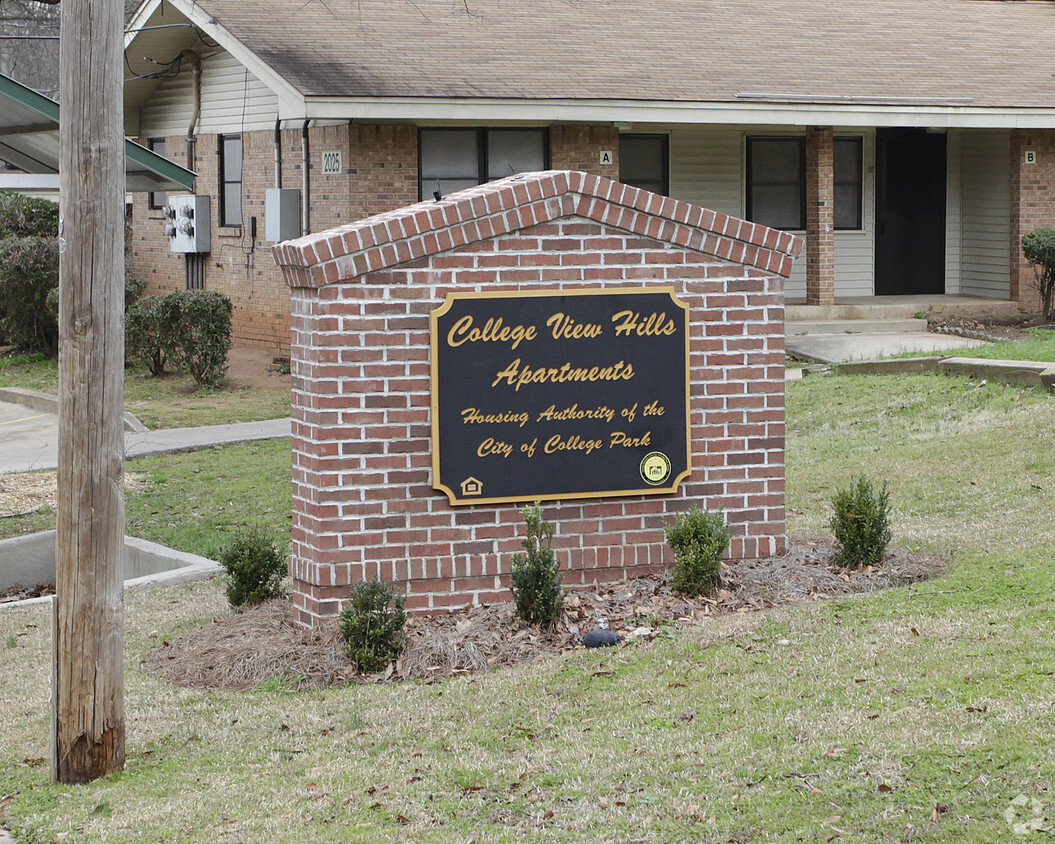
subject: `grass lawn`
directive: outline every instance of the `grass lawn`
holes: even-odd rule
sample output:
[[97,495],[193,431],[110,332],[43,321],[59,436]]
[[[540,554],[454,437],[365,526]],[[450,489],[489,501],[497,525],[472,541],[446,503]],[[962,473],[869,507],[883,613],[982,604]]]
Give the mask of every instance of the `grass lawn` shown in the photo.
[[[895,507],[895,542],[947,555],[952,566],[944,579],[876,594],[677,626],[648,647],[571,653],[522,667],[431,684],[379,685],[294,694],[282,677],[243,694],[174,688],[141,670],[140,661],[153,647],[227,612],[217,581],[127,594],[126,689],[128,761],[124,772],[86,786],[50,785],[48,778],[49,620],[41,606],[0,610],[0,820],[29,842],[69,841],[402,841],[997,842],[1044,836],[1032,828],[1055,826],[1055,525],[1055,399],[1029,390],[932,376],[846,376],[793,382],[788,392],[788,512],[792,533],[825,532],[830,494],[858,474],[889,482]],[[187,454],[130,462],[129,470],[148,475],[148,491],[128,496],[131,531],[194,550],[207,548],[215,533],[247,519],[282,526],[287,499],[266,491],[288,482],[288,443],[281,442]]]
[[1026,330],[1026,339],[1014,341],[1006,340],[962,350],[962,356],[990,359],[1022,360],[1055,363],[1055,330],[1034,328]]
[[[142,369],[127,369],[125,380],[125,408],[150,429],[199,426],[282,418],[290,414],[290,392],[288,382],[277,378],[274,385],[255,385],[250,389],[226,379],[215,388],[199,388],[189,375],[176,373],[155,378]],[[23,356],[0,355],[0,386],[24,388],[54,394],[58,392],[58,362],[39,355]]]

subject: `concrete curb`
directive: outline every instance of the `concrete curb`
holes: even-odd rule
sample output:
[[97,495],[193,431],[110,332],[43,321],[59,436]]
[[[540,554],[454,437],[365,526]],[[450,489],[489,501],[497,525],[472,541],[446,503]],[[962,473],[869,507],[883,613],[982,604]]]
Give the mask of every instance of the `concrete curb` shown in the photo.
[[[201,556],[176,550],[150,541],[126,535],[124,541],[122,565],[125,590],[136,590],[175,584],[208,578],[223,573],[222,566],[217,562]],[[47,583],[55,577],[55,530],[0,540],[0,559],[6,563],[3,585],[7,586],[15,582],[34,583]],[[0,613],[5,608],[52,602],[53,596],[0,602]]]
[[861,374],[895,374],[929,372],[937,372],[947,375],[957,375],[973,378],[983,378],[1009,384],[1041,389],[1055,395],[1055,365],[1044,362],[957,357],[928,356],[923,357],[865,360],[833,364],[831,369],[834,374],[846,375]]
[[855,361],[833,364],[833,368],[841,374],[891,374],[929,372],[938,371],[940,364],[944,358],[935,356]]
[[[19,388],[0,387],[0,401],[25,406],[43,412],[57,415],[59,401],[57,396],[41,392]],[[142,433],[149,430],[135,416],[126,411],[123,415],[124,421],[124,430],[127,432]]]

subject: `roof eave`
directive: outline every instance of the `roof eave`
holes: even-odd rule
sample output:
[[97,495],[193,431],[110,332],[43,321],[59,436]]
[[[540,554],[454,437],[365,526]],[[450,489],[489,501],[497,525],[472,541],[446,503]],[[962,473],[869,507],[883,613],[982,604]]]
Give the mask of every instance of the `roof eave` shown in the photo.
[[849,127],[996,128],[1040,129],[1055,126],[1055,108],[991,107],[907,99],[892,102],[775,102],[751,100],[716,102],[569,99],[376,97],[307,96],[303,112],[280,111],[281,119],[351,119],[419,122],[537,122],[543,124],[570,122],[665,124],[785,125],[792,126],[829,125]]

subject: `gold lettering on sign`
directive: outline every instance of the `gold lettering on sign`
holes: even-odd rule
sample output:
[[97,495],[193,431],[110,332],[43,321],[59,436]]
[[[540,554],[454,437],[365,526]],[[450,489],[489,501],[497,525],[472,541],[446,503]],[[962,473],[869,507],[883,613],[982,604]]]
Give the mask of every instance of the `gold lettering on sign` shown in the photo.
[[488,424],[515,423],[522,428],[530,419],[530,413],[509,411],[491,414],[485,413],[474,407],[462,409],[461,414],[464,424]]
[[517,391],[526,384],[608,381],[631,380],[634,376],[633,366],[621,360],[611,366],[575,367],[568,361],[557,368],[532,368],[522,364],[521,358],[517,358],[497,374],[490,386],[493,388],[503,381]]
[[577,435],[573,435],[567,438],[555,434],[547,440],[544,446],[545,453],[552,454],[561,451],[584,451],[589,454],[603,447],[603,441],[596,439],[587,440]]
[[576,322],[573,318],[559,311],[551,316],[546,323],[550,328],[554,339],[593,339],[603,334],[603,327],[598,324]]
[[612,321],[618,323],[615,332],[617,336],[669,336],[675,334],[677,330],[677,326],[674,320],[667,317],[665,312],[658,314],[654,312],[643,319],[640,313],[630,310],[623,310],[613,315]]
[[482,328],[475,327],[473,317],[468,315],[458,320],[448,332],[447,342],[450,347],[457,347],[467,342],[492,342],[511,343],[511,349],[516,349],[521,342],[535,339],[538,333],[534,325],[520,325],[512,326],[504,325],[501,317],[487,319]]

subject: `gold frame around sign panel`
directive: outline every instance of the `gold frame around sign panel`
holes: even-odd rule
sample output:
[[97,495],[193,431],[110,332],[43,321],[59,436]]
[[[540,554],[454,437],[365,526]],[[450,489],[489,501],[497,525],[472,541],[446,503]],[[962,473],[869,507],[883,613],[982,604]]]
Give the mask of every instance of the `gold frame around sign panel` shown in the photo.
[[[449,292],[440,306],[430,312],[430,391],[432,488],[446,494],[452,506],[513,503],[551,500],[670,494],[676,493],[680,484],[692,474],[690,343],[691,312],[688,304],[678,298],[676,289],[669,285],[653,287],[602,288],[553,292],[545,291]],[[439,482],[439,434],[437,374],[437,320],[450,310],[457,299],[533,298],[575,296],[667,293],[675,306],[683,309],[685,321],[684,341],[686,468],[675,478],[670,486],[640,489],[594,491],[577,493],[539,494],[482,498],[461,498],[448,486]]]

